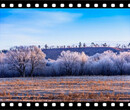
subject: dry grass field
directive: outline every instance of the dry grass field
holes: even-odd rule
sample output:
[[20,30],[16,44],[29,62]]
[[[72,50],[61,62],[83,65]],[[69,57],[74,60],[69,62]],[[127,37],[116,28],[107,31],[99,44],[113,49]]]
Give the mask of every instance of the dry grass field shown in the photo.
[[84,76],[80,77],[76,76],[71,76],[73,77],[45,77],[25,78],[0,78],[0,101],[31,101],[35,102],[36,101],[44,101],[42,102],[49,101],[47,102],[54,101],[69,101],[73,102],[86,101],[84,102],[91,101],[130,101],[130,76]]

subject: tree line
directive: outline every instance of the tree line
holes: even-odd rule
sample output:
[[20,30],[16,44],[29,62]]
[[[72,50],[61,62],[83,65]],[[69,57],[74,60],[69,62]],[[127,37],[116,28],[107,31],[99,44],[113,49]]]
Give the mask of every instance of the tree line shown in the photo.
[[[64,48],[62,49],[67,48],[80,48],[93,47],[110,47],[110,45],[106,43],[99,44],[97,43],[92,42],[90,45],[88,45],[85,43],[79,42],[78,45],[70,45],[72,46],[68,45],[57,46],[53,46],[55,45],[50,46],[47,44],[43,45],[45,46],[41,45],[36,46],[41,49],[55,49]],[[117,45],[113,47],[117,48],[124,49],[129,49],[130,47],[130,43],[126,44],[127,45],[123,44],[115,44]],[[4,49],[2,50],[0,50],[0,52],[3,52],[5,53],[9,50]]]
[[24,77],[43,76],[63,76],[90,75],[130,75],[130,51],[115,53],[111,51],[104,51],[106,52],[100,54],[98,53],[92,56],[90,56],[86,55],[83,51],[82,53],[67,51],[62,51],[59,57],[55,60],[50,59],[46,59],[46,55],[43,53],[41,49],[35,46],[22,46],[18,47],[14,47],[12,48],[6,53],[0,52],[0,77]]
[[[106,43],[99,44],[97,43],[92,42],[90,45],[88,45],[85,43],[79,42],[78,45],[74,45],[70,46],[71,45],[65,46],[67,45],[59,46],[48,46],[46,43],[43,47],[40,45],[38,45],[39,48],[46,49],[60,48],[80,48],[93,47],[110,47],[110,45]],[[125,49],[126,48],[130,48],[130,43],[126,44],[127,45],[123,44],[116,44],[115,48],[120,48]]]

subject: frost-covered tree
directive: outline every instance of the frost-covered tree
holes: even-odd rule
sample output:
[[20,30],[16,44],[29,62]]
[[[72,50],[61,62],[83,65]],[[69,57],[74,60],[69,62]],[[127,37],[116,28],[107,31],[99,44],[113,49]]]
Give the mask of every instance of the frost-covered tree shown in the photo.
[[119,56],[122,58],[124,58],[124,60],[128,63],[130,63],[130,52],[120,52]]
[[52,76],[72,75],[124,75],[129,74],[130,76],[130,51],[121,52],[119,53],[115,53],[112,51],[106,51],[102,53],[98,53],[92,56],[87,56],[83,51],[82,53],[67,51],[62,51],[60,55],[57,60],[47,59],[45,59],[45,55],[46,56],[42,51],[41,49],[35,46],[21,46],[19,47],[14,47],[10,49],[7,53],[0,53],[0,73],[0,77],[2,77],[1,75],[4,74],[4,70],[6,70],[6,75],[13,76],[18,76],[17,72],[18,73],[22,76],[26,76],[24,75],[31,76],[36,76],[40,75]]
[[5,54],[2,52],[0,52],[0,77],[3,77],[5,72]]
[[11,51],[8,51],[7,55],[6,53],[7,59],[8,64],[9,62],[9,68],[12,70],[14,70],[18,72],[21,76],[25,77],[25,72],[27,65],[29,61],[29,53],[28,55],[29,51],[29,48],[25,46],[22,46],[18,47],[14,47],[9,50]]
[[116,69],[115,62],[113,61],[116,57],[116,53],[115,53],[111,51],[105,51],[105,52],[100,54],[98,53],[94,55],[89,57],[88,60],[88,62],[86,62],[85,67],[85,74],[91,75],[95,74],[93,75],[110,75],[115,74]]
[[119,55],[115,58],[115,61],[114,61],[117,68],[121,76],[122,74],[123,76],[124,69],[124,65],[126,62],[124,58]]
[[2,64],[4,60],[5,56],[6,55],[2,52],[0,52],[0,64]]
[[123,57],[123,61],[122,64],[123,62],[123,67],[122,67],[125,74],[130,74],[130,52],[120,52],[120,56],[122,60]]
[[[122,75],[123,75],[125,71],[126,67],[124,66],[127,65],[129,63],[130,63],[130,52],[121,52],[115,57],[114,61],[117,68],[121,76]],[[125,74],[127,74],[126,72]],[[128,67],[129,66],[127,66],[127,67]]]
[[[118,53],[118,54],[111,51],[106,51],[103,53],[98,53],[92,56],[87,56],[84,52],[80,53],[67,51],[68,52],[62,52],[61,56],[55,61],[51,64],[53,65],[52,68],[54,74],[57,75],[118,75],[129,74],[130,58],[130,52],[122,52]],[[74,70],[77,72],[72,72],[72,70]]]
[[113,66],[114,68],[114,63],[109,57],[105,56],[105,57],[100,60],[99,59],[98,65],[99,63],[98,67],[99,65],[100,70],[99,74],[102,75],[112,75],[114,70]]
[[83,47],[82,46],[82,43],[80,41],[79,43],[79,48]]
[[44,67],[46,63],[45,59],[46,55],[43,53],[41,49],[35,46],[31,46],[27,48],[29,48],[29,55],[28,53],[29,58],[30,72],[30,76],[33,76],[34,70],[37,69],[44,68]]
[[130,47],[130,43],[129,42],[128,47]]
[[130,63],[125,63],[124,66],[124,71],[126,75],[130,75]]
[[83,47],[86,47],[86,45],[87,44],[83,43]]
[[90,57],[89,58],[90,61],[99,61],[101,58],[101,54],[97,53],[96,54]]
[[62,50],[61,54],[57,60],[57,62],[58,64],[56,65],[60,67],[58,68],[62,73],[60,74],[67,75],[78,75],[80,67],[81,56],[80,58],[81,55],[77,52],[63,51]]
[[81,64],[80,69],[80,73],[78,74],[84,74],[84,66],[88,59],[88,57],[83,51],[80,55],[80,60]]
[[10,69],[13,70],[18,71],[16,72],[20,73],[21,76],[25,77],[25,76],[27,72],[28,69],[29,73],[29,76],[33,76],[33,74],[36,68],[37,69],[44,68],[45,64],[45,56],[46,56],[41,50],[41,49],[35,46],[21,46],[19,47],[15,47],[11,48],[9,52],[6,54],[7,58],[7,61],[9,64]]

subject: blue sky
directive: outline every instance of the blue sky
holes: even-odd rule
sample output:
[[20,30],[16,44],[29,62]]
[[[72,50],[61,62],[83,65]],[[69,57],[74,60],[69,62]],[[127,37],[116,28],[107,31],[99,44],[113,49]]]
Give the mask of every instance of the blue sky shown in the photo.
[[40,45],[45,46],[43,45],[48,44],[49,46],[56,45],[69,45],[78,44],[78,42],[82,42],[88,44],[92,42],[101,43],[107,42],[111,45],[115,45],[117,43],[126,43],[130,42],[130,9],[0,9],[0,49],[8,49],[13,46],[26,45]]

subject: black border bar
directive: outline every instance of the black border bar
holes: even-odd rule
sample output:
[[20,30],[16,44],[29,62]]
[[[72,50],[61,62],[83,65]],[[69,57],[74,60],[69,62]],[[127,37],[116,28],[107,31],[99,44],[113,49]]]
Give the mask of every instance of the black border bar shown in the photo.
[[[119,110],[120,109],[121,109],[125,110],[130,109],[130,104],[129,102],[0,102],[0,109],[4,109],[9,108],[14,110],[15,109],[21,108],[24,109],[38,109],[36,108],[45,109],[68,109],[73,108],[82,109],[80,108],[85,109],[94,109],[96,108],[105,110],[106,108],[113,109],[115,108]],[[57,104],[55,105],[57,106],[52,106],[53,103]],[[89,103],[89,106],[86,106],[86,103]],[[103,106],[103,103],[106,103],[106,106]],[[69,104],[70,103],[74,106],[69,106]],[[19,103],[23,104],[21,105],[23,106],[19,106]],[[112,103],[116,104],[114,105],[116,106],[112,106]],[[48,106],[44,106],[45,103]],[[3,103],[6,105],[2,106]],[[13,106],[9,106],[12,104],[13,103]],[[28,106],[26,105],[30,104],[30,106]],[[80,103],[80,106],[77,105]],[[123,105],[123,106],[121,105],[122,103]],[[37,104],[38,106],[35,105]],[[60,105],[65,105],[63,106]]]
[[[76,0],[69,0],[71,1],[65,0],[52,0],[54,1],[50,0],[24,0],[26,1],[20,0],[1,0],[0,3],[0,8],[124,8],[130,8],[130,0],[101,0],[103,1],[99,0],[78,0],[80,1]],[[47,6],[48,7],[44,7],[43,4],[45,4],[46,2]],[[27,7],[27,4],[31,4],[31,6],[29,7]],[[107,6],[105,7],[103,7],[103,4],[107,4]],[[18,4],[22,4],[22,7],[19,7]],[[81,4],[81,7],[78,7],[77,4]],[[86,7],[86,3],[87,4],[91,5],[88,7]],[[13,7],[10,7],[10,4],[13,4]],[[35,5],[35,4],[39,4],[39,6],[37,7]],[[52,5],[52,4],[56,4],[56,6],[54,7]],[[64,4],[64,7],[61,7],[61,4]],[[71,7],[69,5],[69,4],[73,4],[73,6]],[[98,4],[98,7],[95,7],[95,4]],[[111,4],[115,4],[115,6],[113,7],[111,5]],[[2,4],[5,4],[5,6],[3,7],[2,6]],[[120,6],[120,4],[123,4],[123,7]]]

